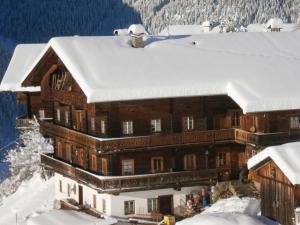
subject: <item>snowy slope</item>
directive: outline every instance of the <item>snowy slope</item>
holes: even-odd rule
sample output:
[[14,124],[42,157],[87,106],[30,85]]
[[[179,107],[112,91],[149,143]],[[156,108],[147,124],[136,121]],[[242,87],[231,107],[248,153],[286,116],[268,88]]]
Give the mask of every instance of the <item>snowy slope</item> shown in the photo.
[[0,204],[0,225],[11,225],[15,224],[17,213],[18,223],[20,225],[25,225],[25,222],[28,217],[36,215],[36,213],[40,213],[48,211],[53,208],[54,190],[54,177],[47,180],[41,178],[40,173],[35,173],[33,177],[30,180],[22,182],[22,183],[16,192],[3,200]]

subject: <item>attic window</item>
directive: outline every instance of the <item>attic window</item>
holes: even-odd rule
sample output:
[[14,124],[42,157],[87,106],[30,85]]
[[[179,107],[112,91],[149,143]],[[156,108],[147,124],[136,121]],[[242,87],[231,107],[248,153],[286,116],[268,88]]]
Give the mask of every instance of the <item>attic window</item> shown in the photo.
[[50,85],[52,89],[59,90],[63,90],[66,82],[67,76],[67,72],[65,71],[60,70],[62,69],[56,69],[50,76]]

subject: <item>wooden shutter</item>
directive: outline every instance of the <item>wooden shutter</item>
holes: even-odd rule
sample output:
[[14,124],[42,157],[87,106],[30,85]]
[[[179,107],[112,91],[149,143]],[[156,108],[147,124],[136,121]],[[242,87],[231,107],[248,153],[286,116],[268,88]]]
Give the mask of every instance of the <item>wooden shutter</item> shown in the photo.
[[231,156],[230,152],[226,152],[226,166],[230,167],[231,165],[231,159],[230,154]]
[[207,130],[207,119],[205,118],[199,118],[195,119],[195,129],[198,130],[202,131]]

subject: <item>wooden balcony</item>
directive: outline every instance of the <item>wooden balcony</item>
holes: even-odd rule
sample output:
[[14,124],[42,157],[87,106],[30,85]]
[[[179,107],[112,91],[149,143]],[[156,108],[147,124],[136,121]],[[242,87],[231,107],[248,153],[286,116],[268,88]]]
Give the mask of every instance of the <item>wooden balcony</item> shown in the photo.
[[133,137],[115,138],[103,138],[101,139],[70,129],[47,122],[41,120],[40,126],[40,130],[44,135],[53,136],[57,136],[73,142],[101,150],[103,152],[111,151],[115,150],[132,149],[145,148],[165,146],[180,145],[189,144],[211,144],[229,142],[233,142],[235,136],[234,129],[215,130],[205,131],[196,131],[181,133],[168,134],[154,135]]
[[54,136],[63,138],[72,142],[105,152],[120,150],[158,147],[179,145],[198,144],[208,145],[209,144],[228,143],[251,144],[257,146],[265,146],[276,145],[288,142],[300,140],[300,130],[291,130],[290,132],[270,133],[253,133],[234,128],[217,130],[197,131],[178,133],[132,137],[110,138],[98,138],[67,128],[44,121],[40,121],[40,129],[43,134],[49,136]]
[[41,162],[44,166],[64,175],[97,189],[99,192],[108,193],[115,193],[150,189],[171,188],[180,188],[185,186],[202,185],[210,185],[214,183],[218,180],[218,173],[228,171],[228,168],[218,169],[211,169],[192,171],[172,172],[168,173],[148,174],[143,175],[121,176],[101,176],[75,167],[67,163],[61,161],[55,158],[51,155],[41,154]]

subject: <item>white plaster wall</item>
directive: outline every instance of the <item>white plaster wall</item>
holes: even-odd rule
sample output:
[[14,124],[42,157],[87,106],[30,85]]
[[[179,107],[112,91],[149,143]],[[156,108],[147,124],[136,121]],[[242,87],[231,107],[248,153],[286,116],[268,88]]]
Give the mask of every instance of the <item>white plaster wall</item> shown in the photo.
[[[105,214],[109,216],[123,217],[127,217],[131,215],[124,215],[124,201],[135,201],[135,215],[139,215],[144,216],[149,215],[148,211],[147,200],[149,198],[157,198],[164,195],[173,195],[174,213],[179,212],[186,203],[186,195],[190,193],[195,190],[200,191],[202,186],[189,187],[185,187],[178,191],[174,190],[173,188],[153,190],[132,192],[124,192],[117,195],[99,193],[95,190],[83,184],[78,184],[77,182],[71,179],[56,173],[55,176],[55,198],[58,200],[69,198],[74,198],[77,202],[79,198],[78,190],[78,186],[81,185],[83,188],[83,202],[93,207],[93,196],[95,193],[97,202],[96,211],[103,212],[102,198],[104,199],[106,204],[106,210]],[[71,184],[71,187],[76,187],[76,192],[72,191],[70,197],[68,197],[67,192],[67,184]],[[62,194],[59,190],[59,180],[62,180],[63,190]]]

